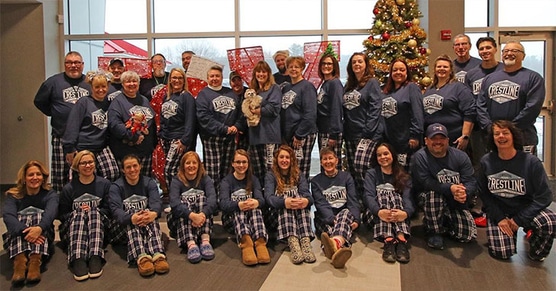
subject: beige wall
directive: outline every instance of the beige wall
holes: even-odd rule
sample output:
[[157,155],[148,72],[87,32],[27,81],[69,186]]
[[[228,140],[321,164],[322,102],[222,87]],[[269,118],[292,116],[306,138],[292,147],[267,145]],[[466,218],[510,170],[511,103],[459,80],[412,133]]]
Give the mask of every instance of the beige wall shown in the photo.
[[428,11],[428,15],[433,17],[424,17],[424,22],[428,21],[428,36],[429,48],[431,49],[430,62],[429,64],[431,68],[436,57],[442,54],[446,54],[453,59],[455,55],[453,51],[452,41],[444,41],[440,39],[440,30],[451,30],[452,34],[452,38],[458,34],[464,33],[464,0],[424,0],[426,1],[421,1],[420,6],[427,4]]
[[41,4],[0,4],[0,25],[1,29],[0,44],[0,57],[1,61],[0,74],[0,184],[12,184],[21,165],[32,158],[48,163],[46,118],[37,110],[33,104],[34,95],[45,78],[45,57],[43,23],[43,10]]

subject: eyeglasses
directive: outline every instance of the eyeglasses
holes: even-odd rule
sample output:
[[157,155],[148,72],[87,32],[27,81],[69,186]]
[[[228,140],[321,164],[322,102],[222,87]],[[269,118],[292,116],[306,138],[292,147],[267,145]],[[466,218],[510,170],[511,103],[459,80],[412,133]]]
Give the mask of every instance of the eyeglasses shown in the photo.
[[183,80],[184,78],[180,76],[174,76],[170,78],[173,80]]
[[510,52],[514,54],[519,53],[517,52],[524,53],[524,51],[517,49],[505,49],[501,51],[503,52],[501,53],[505,54],[510,53]]
[[325,66],[331,66],[334,64],[331,62],[323,62],[322,65]]
[[95,162],[92,160],[88,161],[83,161],[79,162],[79,165],[84,166],[89,165],[93,165]]
[[77,66],[81,65],[84,63],[81,61],[65,61],[64,64],[70,66],[74,65]]
[[234,161],[234,163],[239,164],[246,164],[249,162],[245,160],[240,160],[238,161]]

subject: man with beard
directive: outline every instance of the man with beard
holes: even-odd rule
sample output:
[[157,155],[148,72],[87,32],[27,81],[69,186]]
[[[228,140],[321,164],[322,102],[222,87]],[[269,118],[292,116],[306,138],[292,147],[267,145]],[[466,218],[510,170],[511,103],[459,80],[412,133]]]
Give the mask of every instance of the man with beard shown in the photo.
[[150,101],[155,94],[167,84],[169,73],[165,72],[166,62],[165,58],[162,54],[158,53],[151,57],[152,69],[152,78],[141,78],[140,83],[140,94],[146,97]]
[[469,242],[475,239],[477,234],[475,222],[468,208],[471,194],[476,191],[477,186],[472,165],[470,160],[466,153],[454,147],[449,146],[448,132],[445,126],[439,123],[434,123],[427,127],[425,137],[425,147],[420,149],[412,156],[411,169],[414,193],[418,193],[420,202],[424,202],[423,207],[424,212],[423,223],[428,236],[427,245],[434,249],[444,249],[444,242],[443,235],[448,235],[461,242]]
[[538,141],[537,131],[535,125],[536,119],[539,115],[546,95],[545,82],[542,76],[536,72],[523,67],[522,64],[525,57],[525,53],[523,45],[517,41],[509,41],[502,51],[502,58],[504,65],[504,69],[495,72],[485,77],[482,83],[480,92],[477,98],[477,111],[478,121],[482,129],[485,130],[491,126],[493,120],[509,120],[515,123],[518,128],[523,132],[524,138],[524,151],[535,154]]
[[476,67],[481,64],[481,60],[477,58],[470,56],[470,50],[472,46],[469,36],[462,34],[458,34],[454,39],[453,44],[453,48],[457,58],[453,60],[455,77],[458,82],[464,82],[465,76],[468,71]]
[[85,75],[83,75],[84,64],[83,59],[80,53],[75,51],[71,51],[66,54],[64,62],[64,67],[65,71],[52,76],[42,83],[36,94],[34,101],[35,106],[44,114],[51,117],[52,136],[51,147],[52,152],[51,161],[51,181],[53,189],[59,192],[69,181],[69,174],[70,166],[66,161],[63,151],[62,140],[69,115],[76,102],[82,97],[90,96],[90,86],[85,80]]
[[286,69],[286,60],[289,56],[290,54],[288,50],[279,50],[273,55],[273,59],[275,63],[278,70],[278,72],[274,73],[273,76],[275,80],[276,84],[278,84],[281,89],[284,85],[282,84],[286,82],[291,83],[291,79],[289,75],[287,74]]
[[189,65],[190,65],[192,56],[196,54],[193,51],[187,50],[183,52],[182,53],[182,66],[185,72],[187,72]]

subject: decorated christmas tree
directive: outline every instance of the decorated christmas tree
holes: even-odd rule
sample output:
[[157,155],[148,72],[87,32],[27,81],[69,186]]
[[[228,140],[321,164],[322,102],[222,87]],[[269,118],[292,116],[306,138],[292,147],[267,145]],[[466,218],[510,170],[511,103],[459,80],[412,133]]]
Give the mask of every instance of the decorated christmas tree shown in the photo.
[[404,59],[407,63],[409,67],[408,78],[424,87],[429,85],[431,80],[425,69],[428,65],[428,57],[430,54],[430,50],[424,46],[427,36],[424,30],[420,26],[420,21],[419,19],[422,15],[418,8],[417,0],[379,0],[375,5],[373,12],[375,16],[373,26],[370,30],[370,36],[362,44],[366,47],[365,51],[369,57],[375,71],[376,76],[383,84],[388,76],[390,63],[396,59]]

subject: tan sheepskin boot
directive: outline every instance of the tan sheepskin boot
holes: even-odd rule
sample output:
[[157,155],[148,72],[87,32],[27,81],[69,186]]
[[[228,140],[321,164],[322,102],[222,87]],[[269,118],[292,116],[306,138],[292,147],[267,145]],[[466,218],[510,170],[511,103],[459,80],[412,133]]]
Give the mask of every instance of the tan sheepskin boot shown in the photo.
[[28,269],[27,278],[27,283],[36,283],[40,281],[41,279],[41,273],[40,268],[42,261],[42,255],[40,254],[33,253],[29,255]]
[[256,254],[255,254],[253,242],[251,236],[247,234],[244,234],[241,239],[240,246],[242,253],[242,260],[243,264],[250,266],[251,265],[256,265],[258,262]]
[[26,277],[27,263],[28,259],[25,253],[21,253],[17,255],[16,255],[13,262],[13,266],[14,270],[12,278],[12,284],[16,285],[24,282]]
[[271,262],[270,256],[268,250],[266,246],[266,240],[262,237],[258,238],[255,242],[255,247],[257,258],[259,264],[267,264]]

